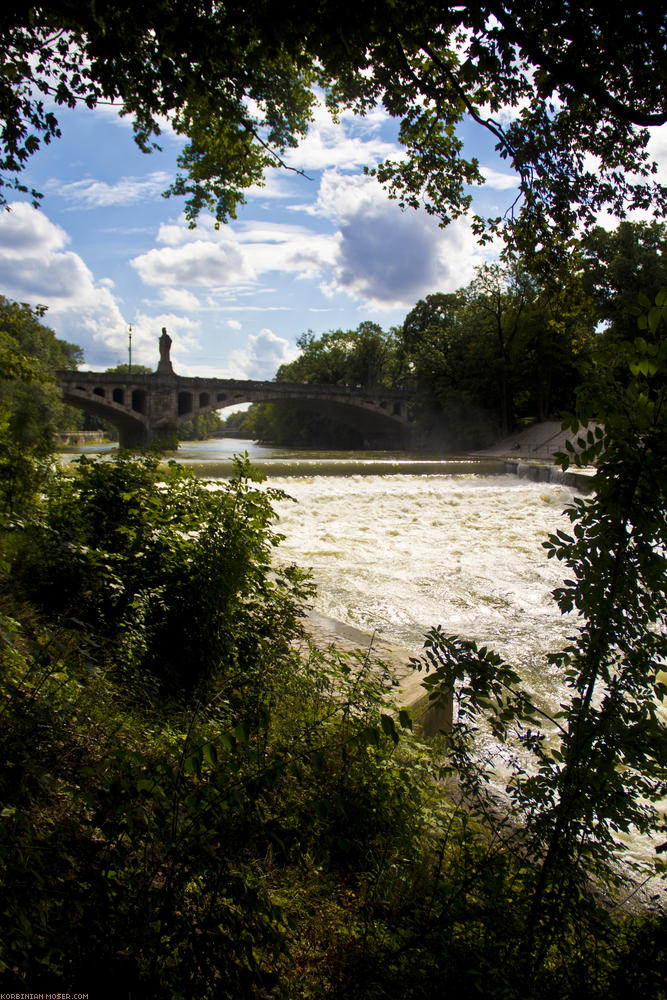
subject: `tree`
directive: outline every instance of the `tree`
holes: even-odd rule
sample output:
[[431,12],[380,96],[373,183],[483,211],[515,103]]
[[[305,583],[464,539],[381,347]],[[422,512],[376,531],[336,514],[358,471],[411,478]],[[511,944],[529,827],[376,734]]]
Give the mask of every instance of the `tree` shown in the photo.
[[[133,363],[131,367],[131,374],[152,374],[154,370],[150,367],[145,365]],[[115,373],[121,373],[126,374],[130,373],[130,367],[128,363],[119,363],[118,365],[105,369],[106,372]]]
[[73,370],[83,359],[83,353],[80,347],[56,337],[54,331],[41,322],[47,312],[46,307],[41,306],[31,307],[25,303],[13,302],[0,295],[0,327],[19,344],[21,351],[37,360],[45,373],[52,375],[59,369]]
[[[651,182],[656,169],[644,151],[649,134],[634,127],[663,124],[667,110],[663,98],[649,93],[657,80],[665,78],[664,47],[667,25],[662,14],[641,24],[630,10],[613,15],[600,3],[558,6],[547,1],[535,3],[499,2],[426,11],[410,8],[415,20],[411,34],[395,31],[390,40],[395,60],[381,86],[390,93],[402,118],[401,134],[409,153],[403,161],[381,165],[376,173],[403,204],[421,203],[446,222],[468,206],[464,184],[478,183],[478,162],[463,159],[455,128],[466,114],[493,133],[499,153],[519,175],[519,196],[505,219],[475,219],[480,236],[500,231],[522,252],[552,244],[554,233],[560,237],[592,224],[602,203],[621,215],[625,204],[665,210],[665,187]],[[368,58],[379,77],[374,48]],[[633,161],[639,169],[633,180]]]
[[575,407],[577,389],[590,373],[595,342],[596,314],[593,301],[587,290],[584,279],[585,267],[580,250],[575,243],[565,254],[545,268],[537,255],[529,258],[536,295],[526,314],[526,337],[522,346],[523,382],[520,390],[522,415],[542,420]]
[[54,376],[58,368],[73,369],[82,358],[81,348],[56,338],[53,331],[40,322],[45,310],[11,302],[0,295],[0,504],[5,513],[16,509],[29,501],[39,481],[38,465],[48,460],[53,452],[55,431],[78,426],[78,414],[62,403]]
[[[667,342],[663,336],[667,319],[667,288],[639,313],[641,336],[616,346],[597,382],[582,388],[579,420],[571,415],[565,424],[580,436],[561,457],[563,467],[597,465],[593,495],[575,498],[565,512],[572,526],[570,532],[559,531],[544,544],[549,556],[563,562],[569,576],[553,594],[562,613],[576,612],[580,621],[566,650],[549,655],[551,668],[561,671],[570,694],[548,726],[545,714],[521,685],[519,675],[493,652],[433,630],[428,637],[426,659],[436,670],[428,682],[436,698],[456,685],[460,707],[452,738],[452,760],[472,798],[483,794],[491,773],[481,768],[475,744],[480,716],[488,714],[494,736],[505,744],[514,760],[507,790],[526,821],[522,850],[531,863],[515,882],[516,909],[524,915],[514,944],[521,995],[534,996],[535,977],[548,965],[550,952],[591,912],[591,902],[600,887],[612,893],[622,879],[613,860],[623,848],[621,836],[633,827],[641,832],[664,833],[665,823],[660,807],[667,779],[667,729],[659,707],[667,694],[663,671],[667,652],[667,556]],[[646,875],[654,866],[638,864]],[[593,419],[599,423],[594,431],[586,425]]]
[[[268,19],[264,21],[261,4],[245,11],[235,5],[203,4],[195,0],[154,0],[135,6],[66,1],[26,8],[12,3],[1,15],[0,117],[2,121],[2,183],[26,192],[18,178],[31,154],[60,135],[57,118],[46,102],[70,106],[117,102],[120,115],[132,115],[135,141],[144,152],[155,148],[166,115],[178,133],[191,137],[179,161],[187,171],[186,178],[176,178],[172,191],[189,196],[189,211],[195,216],[204,205],[216,207],[219,220],[233,216],[244,187],[261,182],[264,167],[281,159],[278,153],[304,133],[312,97],[309,88],[312,74],[304,59],[291,58]],[[33,202],[41,195],[32,190]]]
[[492,347],[487,336],[468,308],[463,290],[457,292],[433,294],[417,303],[407,316],[398,334],[400,362],[406,370],[408,382],[416,395],[414,411],[419,424],[433,442],[453,450],[480,447],[492,439],[496,431],[496,386],[493,378]]
[[317,83],[333,108],[352,107],[361,114],[380,103],[398,120],[407,158],[379,166],[377,174],[402,204],[423,204],[445,224],[470,207],[469,185],[483,182],[477,160],[465,158],[456,129],[467,115],[494,135],[499,152],[518,174],[520,209],[504,220],[476,218],[480,236],[500,230],[524,247],[550,241],[553,228],[568,233],[591,224],[603,204],[618,214],[635,206],[665,211],[667,194],[646,151],[649,127],[666,122],[664,53],[667,25],[662,11],[611,10],[599,0],[585,6],[552,4],[551,0],[493,0],[484,4],[432,5],[425,1],[399,6],[389,0],[367,0],[344,12],[331,0],[287,5],[270,0],[213,4],[190,0],[154,0],[132,7],[62,0],[58,4],[5,7],[0,19],[0,105],[3,184],[26,190],[19,177],[31,154],[60,134],[57,118],[44,101],[68,106],[113,101],[134,120],[135,140],[145,152],[154,147],[164,116],[187,141],[171,193],[186,196],[186,212],[192,221],[205,206],[215,211],[218,222],[232,217],[246,187],[261,181],[267,166],[284,164],[283,153],[306,133]]
[[325,332],[316,338],[311,330],[297,338],[297,345],[302,352],[295,361],[281,365],[276,375],[276,381],[302,382],[306,381],[323,384],[332,384],[370,387],[395,385],[399,377],[395,367],[395,338],[392,332],[385,333],[378,324],[364,320],[356,330],[338,330]]
[[492,431],[508,433],[517,419],[546,419],[553,411],[574,406],[574,394],[589,356],[594,319],[592,304],[582,287],[579,257],[573,251],[552,274],[541,279],[531,274],[521,258],[479,268],[471,284],[455,293],[431,295],[417,304],[405,319],[399,338],[401,359],[410,372],[417,393],[422,422],[438,412],[458,447],[481,446]]
[[663,223],[634,223],[623,220],[613,232],[597,226],[584,240],[581,248],[584,286],[594,301],[598,320],[608,326],[608,335],[615,340],[624,340],[634,335],[634,318],[631,311],[641,293],[652,301],[661,288],[667,286],[667,226]]
[[505,264],[488,265],[478,269],[476,277],[465,292],[477,324],[486,331],[493,344],[492,365],[501,430],[505,434],[509,433],[518,418],[545,420],[548,415],[574,405],[574,390],[581,379],[593,330],[592,304],[583,290],[578,253],[570,250],[567,256],[554,262],[547,273],[541,273],[542,268],[532,269],[533,258],[508,258]]
[[219,436],[224,427],[223,422],[217,412],[208,412],[199,414],[180,425],[178,429],[178,436],[179,440],[204,440],[214,437]]
[[[393,331],[385,332],[375,323],[363,321],[357,329],[328,331],[317,337],[310,330],[296,339],[301,353],[294,361],[281,365],[276,374],[276,381],[301,382],[358,387],[396,386],[401,380],[396,351],[396,341]],[[351,411],[334,420],[306,404],[301,406],[286,402],[282,404],[252,404],[242,422],[243,433],[274,443],[299,447],[347,448],[363,448],[364,437]]]
[[497,264],[477,268],[476,278],[468,288],[468,301],[480,326],[486,329],[494,345],[493,354],[493,365],[499,400],[500,427],[503,435],[509,434],[514,425],[516,413],[514,395],[514,380],[512,376],[512,357],[516,355],[519,337],[524,325],[525,314],[529,303],[534,296],[534,290],[528,274]]
[[231,686],[242,686],[261,660],[262,644],[270,633],[272,614],[281,619],[286,644],[298,630],[296,600],[311,592],[299,570],[288,568],[275,579],[270,575],[270,556],[281,537],[275,532],[272,502],[286,498],[282,491],[254,486],[265,478],[245,460],[235,459],[233,479],[212,492],[205,483],[173,463],[165,473],[154,455],[135,460],[120,452],[109,462],[80,459],[75,478],[61,472],[43,483],[44,505],[24,539],[19,540],[13,575],[16,582],[54,621],[73,616],[118,644],[118,659],[165,682],[191,689],[217,669],[229,672]]

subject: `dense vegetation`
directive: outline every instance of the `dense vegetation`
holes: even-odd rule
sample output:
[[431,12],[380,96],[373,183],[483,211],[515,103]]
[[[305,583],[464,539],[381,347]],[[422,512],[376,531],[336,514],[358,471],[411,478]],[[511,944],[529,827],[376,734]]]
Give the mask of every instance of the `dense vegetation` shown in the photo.
[[[296,338],[301,354],[293,362],[281,365],[276,374],[277,381],[365,387],[395,387],[402,381],[394,332],[387,334],[375,323],[363,321],[355,331],[332,330],[316,338],[311,331]],[[297,447],[363,448],[363,439],[354,410],[350,410],[348,423],[332,420],[314,410],[307,410],[288,404],[253,404],[244,415],[233,414],[225,424],[226,433],[236,432],[244,436]]]
[[209,438],[220,436],[224,429],[224,422],[216,412],[199,414],[180,425],[178,429],[178,434],[179,440],[205,440]]
[[[447,744],[423,747],[388,699],[386,678],[370,672],[365,661],[307,650],[297,610],[310,591],[299,570],[275,566],[274,492],[241,460],[231,481],[213,491],[174,464],[164,469],[153,456],[81,462],[72,476],[33,459],[21,488],[5,492],[5,514],[0,530],[0,662],[2,766],[0,772],[0,971],[4,987],[132,998],[324,998],[425,1000],[434,996],[528,998],[664,998],[666,922],[658,899],[623,906],[629,888],[616,862],[623,830],[665,828],[655,804],[665,790],[665,725],[657,707],[665,692],[665,583],[667,294],[642,308],[640,338],[615,346],[584,406],[606,428],[581,439],[584,459],[599,463],[596,494],[571,506],[572,531],[550,539],[549,554],[563,561],[571,576],[556,597],[563,610],[578,609],[583,627],[553,662],[572,691],[557,719],[545,722],[512,669],[493,653],[434,630],[426,641],[427,683],[436,702],[455,679],[459,709],[455,730]],[[488,789],[489,764],[474,749],[481,714],[514,760],[505,802]],[[7,381],[32,384],[34,361],[15,349],[4,360]],[[11,419],[2,424],[0,447],[12,441]]]
[[82,359],[81,349],[56,337],[54,332],[40,321],[46,311],[42,308],[31,309],[27,304],[11,302],[0,295],[0,433],[3,437],[3,447],[0,456],[0,503],[5,513],[17,504],[25,501],[37,484],[40,467],[51,459],[55,432],[80,429],[84,426],[83,413],[64,405],[54,381],[54,372],[59,369],[74,369]]

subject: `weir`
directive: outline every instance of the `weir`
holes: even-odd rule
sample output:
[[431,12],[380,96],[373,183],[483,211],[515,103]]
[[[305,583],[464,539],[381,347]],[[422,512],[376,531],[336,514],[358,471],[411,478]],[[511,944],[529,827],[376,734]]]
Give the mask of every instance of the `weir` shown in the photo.
[[379,449],[409,447],[413,431],[408,407],[411,397],[409,391],[332,385],[193,377],[181,376],[174,372],[170,357],[171,339],[163,327],[160,343],[160,359],[156,371],[151,373],[58,371],[57,378],[65,402],[113,424],[118,430],[121,447],[130,449],[174,441],[183,423],[200,415],[242,403],[253,402],[288,403],[325,414],[333,420],[351,424],[361,432],[365,447]]

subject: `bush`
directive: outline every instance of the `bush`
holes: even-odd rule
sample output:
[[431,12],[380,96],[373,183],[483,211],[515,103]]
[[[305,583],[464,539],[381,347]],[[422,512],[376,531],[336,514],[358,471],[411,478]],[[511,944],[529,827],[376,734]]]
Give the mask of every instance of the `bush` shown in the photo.
[[79,621],[114,644],[119,664],[139,674],[147,672],[167,687],[193,690],[199,682],[224,669],[231,684],[245,686],[262,670],[264,646],[270,645],[274,656],[279,642],[285,650],[299,630],[298,604],[308,591],[302,574],[293,568],[273,576],[270,563],[272,550],[280,538],[273,527],[272,501],[283,498],[282,492],[256,487],[259,476],[246,461],[238,460],[234,479],[214,489],[173,463],[164,471],[154,456],[133,459],[122,453],[111,462],[81,459],[74,477],[57,471],[49,481],[41,511],[15,539],[14,580],[52,621]]
[[[347,940],[356,961],[359,933],[375,936],[371,918],[375,895],[382,910],[396,867],[407,870],[424,823],[421,800],[429,775],[416,753],[398,743],[398,729],[387,713],[383,686],[358,665],[333,658],[286,656],[273,681],[274,705],[250,722],[234,720],[224,699],[136,701],[105,663],[104,652],[91,629],[47,629],[25,605],[23,629],[3,615],[0,648],[0,749],[4,765],[0,777],[0,969],[3,984],[47,990],[92,991],[93,997],[128,996],[158,1000],[293,997],[348,980]],[[301,983],[299,958],[305,945],[323,954],[338,940],[342,949],[334,966]],[[318,902],[331,893],[325,905],[334,923],[308,920]],[[278,635],[276,657],[264,649],[265,668],[280,662],[283,638]],[[252,691],[238,711],[250,719],[254,706]]]

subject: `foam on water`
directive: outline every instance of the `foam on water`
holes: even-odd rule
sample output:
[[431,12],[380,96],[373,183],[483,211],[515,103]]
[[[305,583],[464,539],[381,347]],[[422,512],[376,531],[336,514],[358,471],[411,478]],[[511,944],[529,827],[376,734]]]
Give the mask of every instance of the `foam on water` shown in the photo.
[[279,504],[280,530],[287,537],[278,550],[280,561],[292,561],[311,568],[318,587],[317,608],[324,613],[369,631],[378,630],[385,638],[417,652],[421,649],[425,631],[438,624],[449,634],[458,634],[492,645],[509,658],[530,669],[532,684],[541,689],[545,650],[561,644],[573,625],[563,620],[551,597],[551,591],[562,582],[559,563],[547,560],[542,544],[563,522],[562,509],[573,496],[569,487],[534,483],[511,476],[365,476],[355,475],[337,479],[319,476],[271,480],[299,502]]
[[[547,663],[547,652],[563,648],[578,625],[576,615],[562,617],[550,593],[563,582],[561,563],[548,559],[542,544],[558,527],[568,530],[562,512],[574,493],[565,485],[537,483],[509,475],[409,476],[353,476],[334,478],[319,476],[271,480],[299,502],[279,504],[280,530],[287,537],[278,550],[280,560],[310,567],[319,591],[314,604],[319,611],[419,653],[426,630],[440,624],[446,633],[473,639],[498,651],[517,668],[539,704],[550,713],[556,711],[566,692],[559,671]],[[626,857],[647,861],[653,857],[654,842],[631,833],[626,839]],[[480,732],[480,749],[498,753],[489,733]]]

